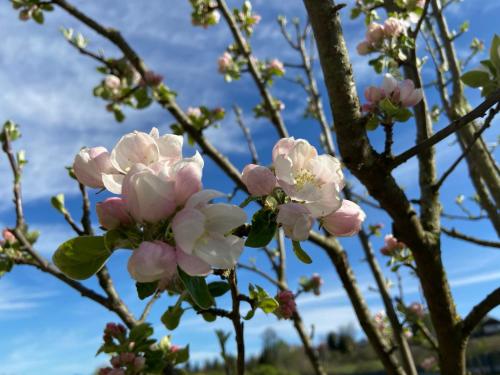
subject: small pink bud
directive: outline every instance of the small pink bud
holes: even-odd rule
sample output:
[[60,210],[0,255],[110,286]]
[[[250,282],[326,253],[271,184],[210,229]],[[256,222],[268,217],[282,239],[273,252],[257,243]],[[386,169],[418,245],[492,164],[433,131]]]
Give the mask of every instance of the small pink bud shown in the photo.
[[125,352],[120,354],[120,359],[121,363],[125,364],[129,364],[134,363],[136,356],[134,353],[129,352]]
[[275,312],[278,317],[285,319],[290,319],[296,311],[296,304],[294,294],[288,290],[284,290],[286,291],[281,291],[277,294],[275,298],[278,302],[279,306]]
[[143,78],[140,83],[142,85],[154,87],[159,85],[163,80],[163,76],[154,72],[155,71],[146,71]]
[[6,228],[2,230],[2,235],[4,239],[4,243],[6,243],[13,244],[17,242],[17,240],[14,234]]
[[186,112],[187,116],[194,118],[200,118],[202,115],[201,109],[198,107],[188,107],[187,111]]
[[113,356],[110,361],[111,365],[115,368],[119,368],[121,365],[121,361],[120,356]]
[[359,55],[363,55],[361,56],[367,55],[373,51],[373,48],[370,42],[365,40],[358,44],[356,48]]
[[285,235],[295,241],[302,241],[307,240],[310,231],[313,224],[314,220],[309,210],[302,204],[290,202],[279,206],[279,211],[277,217],[277,222],[282,225]]
[[365,89],[364,93],[365,97],[370,103],[375,104],[379,102],[383,97],[383,93],[381,89],[378,88],[373,86],[370,86]]
[[402,242],[398,241],[392,234],[389,234],[385,236],[384,240],[385,246],[380,250],[383,255],[390,256],[397,250],[401,250],[407,246]]
[[174,353],[179,351],[180,349],[181,348],[177,345],[171,345],[170,348],[170,352]]
[[340,208],[322,219],[321,222],[326,231],[333,235],[342,237],[347,236],[352,236],[358,233],[361,229],[362,224],[366,217],[366,215],[359,205],[351,201],[344,199]]
[[273,73],[278,75],[282,75],[285,73],[285,69],[283,64],[280,60],[276,59],[274,59],[270,61],[268,65],[268,69]]
[[269,169],[265,167],[254,164],[249,164],[243,169],[242,176],[242,180],[245,185],[252,196],[263,196],[268,195],[272,193],[277,184],[276,178],[273,172]]
[[423,318],[425,315],[424,306],[421,304],[417,302],[413,302],[407,308],[409,312],[418,318]]
[[119,227],[124,227],[132,225],[134,223],[131,217],[127,211],[125,203],[123,199],[118,197],[111,197],[102,202],[96,203],[96,212],[101,226],[108,230],[115,229]]
[[218,59],[218,69],[220,73],[226,73],[233,63],[233,59],[230,53],[226,52]]
[[252,23],[255,25],[259,23],[260,23],[261,19],[261,16],[257,14],[253,14],[251,17]]
[[380,24],[376,23],[372,23],[368,25],[368,29],[366,35],[366,39],[369,43],[373,44],[377,44],[381,42],[384,37],[384,26]]
[[142,242],[138,249],[134,250],[132,255],[129,259],[128,264],[128,271],[133,279],[140,282],[151,282],[167,278],[169,279],[177,274],[177,264],[175,250],[173,247],[163,242],[157,241],[152,242]]

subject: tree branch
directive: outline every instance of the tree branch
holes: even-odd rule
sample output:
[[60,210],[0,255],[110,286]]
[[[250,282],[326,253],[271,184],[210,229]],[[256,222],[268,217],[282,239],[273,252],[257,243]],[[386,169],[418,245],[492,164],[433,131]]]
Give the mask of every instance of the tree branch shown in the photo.
[[492,292],[472,309],[462,322],[462,331],[464,336],[467,337],[471,334],[473,330],[488,313],[496,307],[500,305],[500,288],[497,288]]
[[449,229],[442,227],[441,229],[443,233],[444,233],[450,237],[456,238],[459,239],[479,245],[489,247],[500,248],[500,242],[490,241],[481,239],[461,233],[457,231],[453,228]]
[[236,116],[236,120],[244,135],[247,142],[250,153],[252,157],[252,162],[255,164],[259,164],[259,160],[256,148],[254,143],[249,129],[246,125],[243,119],[242,112],[241,108],[234,104],[233,109]]
[[485,114],[491,107],[500,102],[500,90],[497,90],[490,95],[479,105],[470,112],[462,117],[454,121],[443,129],[437,132],[431,137],[404,152],[394,158],[391,164],[391,168],[395,168],[404,163],[425,149],[434,145],[460,129],[474,120],[484,116]]

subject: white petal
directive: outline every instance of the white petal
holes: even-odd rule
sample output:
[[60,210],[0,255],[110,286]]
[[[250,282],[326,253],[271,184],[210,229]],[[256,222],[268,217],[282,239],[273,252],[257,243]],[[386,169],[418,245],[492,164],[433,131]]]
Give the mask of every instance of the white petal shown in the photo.
[[194,194],[190,197],[186,203],[185,207],[192,208],[196,208],[201,207],[205,205],[214,198],[223,197],[227,195],[215,190],[207,189],[208,190],[203,190]]
[[292,163],[293,167],[292,167],[294,171],[298,171],[304,168],[305,164],[311,159],[317,156],[317,150],[312,146],[306,140],[298,139],[295,144],[291,151],[288,153],[288,157],[289,157]]
[[120,174],[103,174],[102,176],[102,180],[104,185],[107,190],[115,194],[121,194],[122,192],[122,184],[125,177],[124,175]]
[[146,133],[140,132],[128,133],[120,139],[114,148],[111,153],[111,163],[117,170],[123,173],[127,173],[131,169],[134,164],[139,163],[149,165],[159,160],[159,151],[154,138]]
[[277,179],[288,184],[293,184],[294,180],[292,172],[292,162],[289,158],[285,156],[279,155],[274,162],[275,172]]
[[211,269],[210,265],[197,256],[187,254],[181,250],[176,250],[177,262],[180,268],[188,274],[192,276],[205,276],[211,273]]
[[172,222],[172,228],[177,247],[181,250],[188,254],[191,254],[195,243],[202,236],[205,231],[205,216],[198,210],[190,208],[185,208],[177,213]]
[[206,219],[205,229],[209,232],[215,232],[223,234],[227,234],[232,230],[242,225],[246,222],[247,216],[243,209],[237,206],[228,204],[218,203],[220,204],[211,204],[201,209]]
[[173,160],[178,160],[182,158],[183,137],[178,135],[171,134],[167,134],[155,140],[159,149],[160,157]]
[[244,239],[232,235],[225,237],[223,235],[215,233],[210,233],[198,241],[193,253],[215,268],[226,269],[234,267],[243,249],[244,243]]

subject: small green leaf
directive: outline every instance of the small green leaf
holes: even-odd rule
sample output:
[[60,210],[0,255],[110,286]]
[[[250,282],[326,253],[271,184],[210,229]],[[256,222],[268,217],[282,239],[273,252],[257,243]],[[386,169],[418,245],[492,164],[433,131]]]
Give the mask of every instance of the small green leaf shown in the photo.
[[120,248],[123,249],[133,249],[134,247],[128,237],[126,232],[119,229],[114,229],[106,232],[104,236],[106,248],[112,251]]
[[488,72],[477,70],[472,70],[462,75],[461,80],[467,85],[476,88],[484,86],[490,81],[490,76]]
[[496,68],[496,72],[500,72],[500,36],[495,34],[492,41],[490,49],[490,59],[493,64]]
[[277,227],[276,218],[276,214],[270,210],[261,209],[255,213],[252,219],[252,223],[250,232],[246,241],[244,245],[251,247],[258,248],[266,246],[274,237]]
[[158,288],[158,281],[154,282],[144,283],[137,282],[136,285],[138,296],[141,300],[143,300],[148,297],[154,294]]
[[293,250],[298,259],[304,263],[308,264],[312,263],[312,260],[308,254],[303,250],[299,241],[292,241],[293,246]]
[[216,320],[217,316],[209,312],[204,312],[202,315],[203,319],[208,322],[212,322]]
[[399,122],[405,122],[409,120],[413,115],[411,111],[407,108],[403,108],[400,108],[397,113],[393,115],[393,119]]
[[208,288],[210,293],[214,298],[222,296],[230,290],[230,286],[229,283],[222,281],[215,281],[208,284]]
[[379,121],[377,117],[373,115],[371,115],[366,123],[366,129],[370,131],[374,130],[378,127],[379,123]]
[[175,356],[174,363],[177,364],[183,363],[188,361],[189,359],[189,345],[184,348],[181,349],[176,352],[175,351]]
[[149,337],[153,335],[154,331],[150,324],[146,323],[143,323],[138,325],[131,328],[129,335],[129,340],[132,341],[139,342],[143,341]]
[[204,277],[191,276],[186,273],[179,267],[177,267],[178,273],[180,278],[193,300],[199,307],[203,309],[207,309],[213,305],[214,301],[210,293]]
[[100,270],[111,254],[112,252],[106,248],[104,237],[100,236],[81,236],[69,240],[60,245],[53,256],[53,260],[56,266],[67,276],[73,279],[82,280],[89,278]]
[[136,108],[138,109],[142,109],[147,107],[152,103],[152,99],[149,97],[148,92],[146,87],[143,87],[134,92],[134,96],[137,102],[136,104]]
[[398,113],[399,109],[399,107],[393,104],[388,98],[385,98],[379,102],[379,106],[387,115],[392,116],[396,115]]
[[176,304],[176,305],[168,307],[167,311],[162,315],[161,319],[162,323],[166,326],[167,329],[172,330],[176,329],[178,326],[181,318],[185,310],[179,305],[181,304]]
[[43,12],[40,8],[36,8],[32,13],[31,17],[32,15],[33,20],[39,24],[43,24],[44,22],[44,16]]

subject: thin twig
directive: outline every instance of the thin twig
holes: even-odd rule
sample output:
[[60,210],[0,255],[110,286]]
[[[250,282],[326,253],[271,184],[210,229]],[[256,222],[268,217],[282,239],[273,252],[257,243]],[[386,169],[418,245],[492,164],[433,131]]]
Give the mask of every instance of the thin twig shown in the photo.
[[154,294],[150,299],[146,305],[139,319],[139,323],[140,323],[144,322],[151,311],[152,308],[155,303],[161,296],[161,291],[158,291],[154,293]]
[[488,109],[500,102],[500,89],[494,92],[490,95],[479,105],[467,114],[449,124],[449,125],[434,134],[434,135],[397,156],[393,160],[391,164],[391,168],[395,168],[404,163],[414,156],[444,139],[479,117],[483,117]]
[[252,162],[255,164],[259,164],[259,160],[256,148],[254,143],[249,129],[246,125],[243,119],[242,112],[241,108],[236,105],[233,106],[234,114],[235,112],[237,122],[241,129],[244,135],[247,142],[250,153],[252,158]]
[[448,229],[443,227],[441,227],[442,232],[451,237],[459,239],[479,245],[489,247],[500,248],[500,242],[491,241],[487,240],[481,239],[461,233],[457,231],[453,228],[452,229]]
[[244,331],[244,325],[241,319],[240,312],[240,302],[238,289],[237,282],[236,270],[232,269],[229,274],[228,281],[230,285],[231,296],[232,300],[232,305],[231,318],[235,332],[235,335],[237,347],[237,375],[244,375],[245,371],[245,354]]

